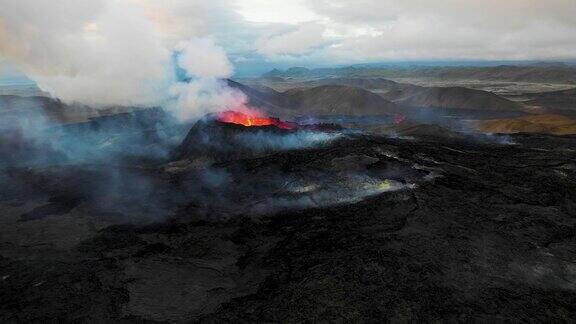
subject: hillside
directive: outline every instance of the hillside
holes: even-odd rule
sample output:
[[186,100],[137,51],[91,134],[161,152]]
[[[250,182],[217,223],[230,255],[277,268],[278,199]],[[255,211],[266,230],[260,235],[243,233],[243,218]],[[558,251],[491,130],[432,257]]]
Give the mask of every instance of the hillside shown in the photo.
[[572,89],[532,94],[525,95],[532,99],[526,103],[531,105],[538,106],[548,109],[557,110],[569,110],[576,111],[576,88]]
[[40,117],[45,122],[58,124],[65,123],[86,121],[89,117],[98,116],[98,111],[87,106],[81,105],[67,105],[59,100],[41,96],[26,97],[13,95],[0,95],[0,118],[6,123],[7,121],[17,117],[35,118],[37,121]]
[[249,105],[257,107],[262,108],[270,112],[276,112],[281,113],[284,111],[284,107],[282,105],[283,97],[282,93],[276,91],[268,87],[260,86],[256,90],[256,87],[251,87],[235,81],[227,79],[227,83],[229,87],[239,90],[246,95]]
[[[285,106],[284,100],[278,97],[293,96],[306,89],[328,86],[336,86],[352,88],[361,88],[376,93],[388,101],[406,107],[451,109],[487,111],[519,111],[523,109],[523,105],[509,100],[491,92],[461,87],[426,87],[397,82],[382,78],[336,77],[334,78],[325,78],[299,82],[275,82],[273,86],[280,89],[285,88],[289,89],[282,93],[263,85],[270,85],[266,80],[256,81],[250,87],[237,83],[237,88],[249,94],[252,103],[258,106]],[[345,98],[346,94],[336,94],[339,100],[352,101]],[[333,92],[343,88],[330,88]],[[394,108],[393,111],[400,111]]]
[[331,85],[336,85],[352,87],[357,87],[376,92],[388,100],[400,105],[412,107],[427,108],[455,109],[478,110],[490,110],[505,111],[520,110],[522,105],[499,96],[491,92],[460,87],[426,87],[403,83],[396,82],[382,78],[326,78],[322,79],[314,80],[304,82],[297,84],[309,87],[313,87]]
[[384,89],[395,89],[402,84],[386,79],[382,78],[324,78],[322,79],[314,80],[303,82],[303,86],[313,87],[318,86],[333,85],[337,85],[350,86],[362,88],[369,90]]
[[415,107],[478,110],[495,110],[500,111],[507,110],[520,110],[523,105],[508,100],[490,92],[459,87],[423,87],[411,86],[409,87],[399,87],[398,90],[388,93],[385,97],[399,104]]
[[357,87],[338,85],[329,85],[307,88],[301,88],[293,89],[283,92],[278,92],[270,88],[262,87],[257,88],[247,86],[237,82],[229,80],[228,84],[232,87],[242,91],[248,98],[251,105],[265,109],[271,114],[278,116],[330,115],[378,115],[401,112],[402,108],[380,96],[367,90]]
[[28,96],[6,95],[0,95],[0,127],[5,126],[15,120],[33,120],[34,122],[46,124],[63,124],[83,122],[95,117],[111,115],[128,112],[137,109],[137,107],[111,106],[97,109],[86,105],[78,104],[68,104],[56,99],[44,96]]
[[576,120],[560,115],[546,114],[541,115],[535,115],[509,119],[499,119],[483,121],[478,124],[478,129],[483,132],[492,133],[542,133],[558,135],[563,135],[576,134]]
[[283,93],[285,100],[286,106],[291,108],[296,114],[307,115],[378,115],[390,113],[398,113],[402,111],[400,107],[376,94],[361,88],[337,85],[327,85],[305,89],[295,89],[287,91]]

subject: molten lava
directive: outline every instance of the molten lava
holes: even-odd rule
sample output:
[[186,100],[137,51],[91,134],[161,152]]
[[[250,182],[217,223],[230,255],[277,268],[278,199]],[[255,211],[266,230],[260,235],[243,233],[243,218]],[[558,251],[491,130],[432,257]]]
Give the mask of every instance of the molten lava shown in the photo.
[[282,129],[292,129],[296,127],[296,123],[284,122],[277,118],[272,118],[263,116],[256,112],[252,112],[246,113],[234,111],[225,111],[217,114],[215,119],[220,122],[237,124],[242,125],[247,127],[256,126],[275,126]]
[[406,119],[406,117],[404,115],[400,114],[395,114],[393,118],[393,123],[396,125],[403,123]]

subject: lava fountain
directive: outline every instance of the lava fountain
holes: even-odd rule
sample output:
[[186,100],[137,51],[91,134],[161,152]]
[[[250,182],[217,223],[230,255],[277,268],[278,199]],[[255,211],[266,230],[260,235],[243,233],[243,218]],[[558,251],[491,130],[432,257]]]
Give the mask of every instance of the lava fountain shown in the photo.
[[231,111],[224,111],[216,114],[215,119],[220,122],[227,123],[231,123],[241,125],[248,127],[257,126],[275,126],[282,129],[293,129],[297,127],[297,124],[289,122],[281,121],[280,119],[263,116],[261,113],[254,111],[245,112]]

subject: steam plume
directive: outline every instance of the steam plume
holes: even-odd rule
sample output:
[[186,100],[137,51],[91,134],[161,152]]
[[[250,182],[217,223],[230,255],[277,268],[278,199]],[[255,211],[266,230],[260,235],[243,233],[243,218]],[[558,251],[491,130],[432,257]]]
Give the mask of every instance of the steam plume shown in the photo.
[[3,13],[0,19],[0,56],[6,57],[15,63],[44,90],[66,102],[81,102],[95,106],[116,105],[155,105],[163,99],[163,86],[166,82],[170,53],[162,44],[161,39],[151,22],[145,16],[141,7],[129,2],[112,0],[79,1],[75,0],[44,1],[25,0],[0,0]]
[[[44,90],[67,103],[77,102],[97,107],[118,105],[131,106],[151,106],[164,105],[175,111],[177,116],[185,119],[195,117],[220,108],[229,109],[235,106],[242,106],[245,99],[242,94],[229,88],[219,80],[232,75],[232,67],[224,51],[207,38],[196,38],[179,43],[175,49],[166,43],[154,19],[149,18],[142,1],[100,0],[83,1],[75,0],[42,1],[32,0],[0,0],[2,15],[0,19],[0,58],[6,58],[17,65]],[[186,72],[187,82],[178,81],[174,74],[174,63]],[[175,63],[172,59],[174,52],[179,53]]]
[[178,67],[186,72],[186,82],[180,82],[173,85],[170,90],[176,101],[169,106],[180,119],[185,120],[201,116],[209,112],[220,111],[234,109],[244,109],[246,98],[244,94],[229,87],[221,80],[232,75],[232,67],[224,51],[215,45],[211,39],[205,38],[196,38],[180,43],[177,47],[179,54],[177,61]]

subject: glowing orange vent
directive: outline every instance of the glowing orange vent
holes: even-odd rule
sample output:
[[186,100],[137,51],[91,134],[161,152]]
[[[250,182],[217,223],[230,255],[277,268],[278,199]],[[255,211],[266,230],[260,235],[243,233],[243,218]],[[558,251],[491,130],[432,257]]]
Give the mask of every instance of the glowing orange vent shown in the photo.
[[263,116],[259,113],[253,112],[246,113],[234,111],[225,111],[217,114],[216,120],[226,123],[230,123],[242,125],[247,127],[256,126],[275,126],[279,128],[286,129],[292,129],[296,127],[296,124],[287,122],[284,122],[277,118],[272,118]]

